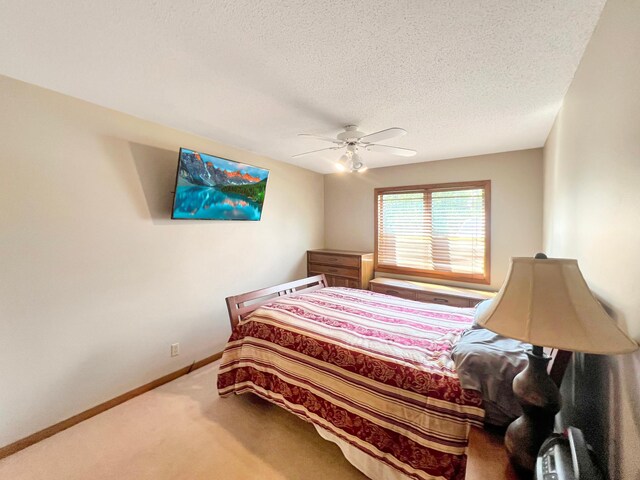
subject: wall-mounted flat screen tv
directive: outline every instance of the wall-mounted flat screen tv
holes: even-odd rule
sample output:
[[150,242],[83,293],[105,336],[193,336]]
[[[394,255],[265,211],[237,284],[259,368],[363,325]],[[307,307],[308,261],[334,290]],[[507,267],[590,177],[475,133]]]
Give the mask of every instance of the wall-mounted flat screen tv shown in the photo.
[[184,148],[180,149],[172,216],[173,219],[241,220],[257,221],[261,219],[269,170],[194,151]]

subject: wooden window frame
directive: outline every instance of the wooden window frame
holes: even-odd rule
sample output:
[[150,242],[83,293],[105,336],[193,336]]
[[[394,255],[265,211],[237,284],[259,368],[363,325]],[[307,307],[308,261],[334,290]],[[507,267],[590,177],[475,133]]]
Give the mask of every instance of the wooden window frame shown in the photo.
[[[446,183],[417,185],[394,187],[384,187],[374,189],[374,270],[380,272],[423,277],[469,283],[490,284],[491,272],[491,180],[483,180],[479,181],[455,182]],[[378,262],[378,199],[381,194],[395,192],[416,191],[421,190],[436,191],[464,189],[471,189],[474,188],[483,188],[485,193],[485,243],[484,266],[484,278],[478,278],[468,274],[430,271],[405,267],[387,266],[380,266]]]

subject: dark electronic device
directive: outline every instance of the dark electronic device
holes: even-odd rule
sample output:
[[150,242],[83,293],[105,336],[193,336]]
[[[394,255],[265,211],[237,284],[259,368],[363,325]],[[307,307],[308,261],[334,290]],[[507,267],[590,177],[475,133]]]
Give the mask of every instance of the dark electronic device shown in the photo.
[[538,454],[535,472],[535,480],[607,480],[598,465],[595,454],[591,448],[585,441],[581,430],[574,427],[569,427],[564,434],[554,434],[545,440]]

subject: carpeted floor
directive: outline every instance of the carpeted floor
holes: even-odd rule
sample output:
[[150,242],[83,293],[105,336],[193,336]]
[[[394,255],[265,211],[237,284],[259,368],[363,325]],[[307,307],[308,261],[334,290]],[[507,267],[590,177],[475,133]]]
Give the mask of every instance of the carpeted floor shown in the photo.
[[250,395],[234,396],[220,400],[215,389],[217,362],[112,409],[0,461],[0,479],[23,480],[123,480],[208,479],[312,480],[319,479],[362,480],[366,478],[346,461],[337,446],[322,439],[312,426],[279,408]]

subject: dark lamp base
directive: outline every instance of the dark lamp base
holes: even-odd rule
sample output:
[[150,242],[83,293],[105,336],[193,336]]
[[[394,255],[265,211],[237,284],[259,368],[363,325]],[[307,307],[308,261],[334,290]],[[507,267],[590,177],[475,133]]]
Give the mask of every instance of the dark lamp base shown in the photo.
[[550,358],[544,355],[541,347],[534,347],[533,352],[527,352],[529,362],[526,368],[513,379],[513,391],[523,410],[523,415],[510,424],[505,435],[505,445],[511,461],[518,468],[531,471],[535,468],[536,457],[543,442],[553,431],[554,419],[561,406],[561,397],[557,387],[547,373],[547,368]]

